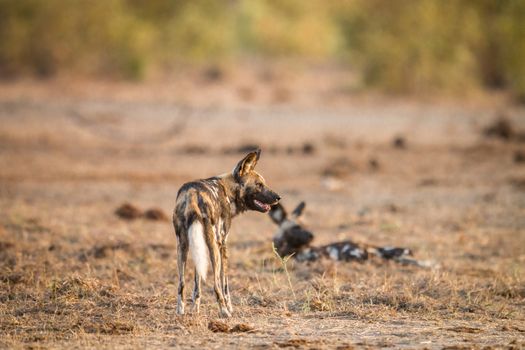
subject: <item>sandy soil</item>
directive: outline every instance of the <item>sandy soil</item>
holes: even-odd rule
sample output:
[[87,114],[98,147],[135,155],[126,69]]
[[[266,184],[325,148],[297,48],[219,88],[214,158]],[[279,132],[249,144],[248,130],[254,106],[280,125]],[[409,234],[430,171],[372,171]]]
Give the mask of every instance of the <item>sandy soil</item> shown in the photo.
[[[481,131],[501,112],[501,104],[399,100],[370,96],[351,97],[339,92],[337,74],[318,71],[327,81],[310,76],[291,79],[293,84],[265,80],[210,82],[186,80],[172,84],[144,85],[56,82],[23,82],[0,85],[0,348],[312,348],[517,349],[525,347],[525,164],[515,154],[525,151],[523,142],[486,138]],[[210,285],[206,284],[201,315],[176,316],[176,241],[170,221],[120,220],[113,211],[126,201],[142,209],[158,207],[170,217],[178,188],[186,181],[229,171],[243,155],[240,146],[261,145],[263,152],[258,168],[272,188],[280,193],[287,208],[306,200],[305,223],[316,235],[317,244],[348,238],[372,244],[405,246],[414,250],[417,259],[434,261],[434,267],[426,269],[373,260],[365,263],[320,262],[307,265],[289,261],[291,287],[279,260],[272,253],[271,240],[276,228],[265,214],[249,213],[235,219],[230,237],[232,290],[235,312],[227,327],[244,324],[244,332],[214,333],[207,326],[219,318]],[[507,117],[516,128],[525,129],[525,109],[504,105]],[[403,137],[405,147],[394,147],[393,138]]]

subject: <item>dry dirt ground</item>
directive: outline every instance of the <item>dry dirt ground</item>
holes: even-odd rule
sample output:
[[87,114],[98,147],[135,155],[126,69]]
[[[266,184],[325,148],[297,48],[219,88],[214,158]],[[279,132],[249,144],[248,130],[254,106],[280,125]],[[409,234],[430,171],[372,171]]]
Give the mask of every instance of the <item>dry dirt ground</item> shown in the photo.
[[[316,90],[306,92],[302,79],[284,87],[263,71],[258,86],[228,81],[199,81],[149,86],[115,84],[56,82],[45,83],[23,82],[0,85],[0,348],[308,348],[519,349],[525,347],[525,164],[519,155],[525,144],[515,140],[488,139],[481,134],[485,125],[490,124],[500,110],[484,100],[469,104],[407,101],[372,97],[347,98],[319,78]],[[113,213],[125,201],[143,210],[158,207],[170,217],[178,188],[183,182],[229,171],[243,154],[239,147],[259,144],[263,150],[258,168],[289,208],[304,199],[307,204],[305,223],[316,235],[316,244],[350,238],[360,242],[410,247],[418,259],[435,262],[431,269],[372,260],[365,263],[339,263],[328,261],[306,264],[288,261],[289,278],[272,251],[271,240],[276,228],[265,214],[249,213],[235,219],[230,235],[231,283],[235,311],[232,320],[219,320],[210,284],[205,284],[201,315],[176,316],[176,240],[170,220],[122,220]],[[515,127],[525,129],[525,110],[507,106],[505,113]],[[215,321],[226,322],[225,330],[241,324],[232,332],[212,332],[209,328]],[[393,147],[394,137],[404,137],[404,147]]]

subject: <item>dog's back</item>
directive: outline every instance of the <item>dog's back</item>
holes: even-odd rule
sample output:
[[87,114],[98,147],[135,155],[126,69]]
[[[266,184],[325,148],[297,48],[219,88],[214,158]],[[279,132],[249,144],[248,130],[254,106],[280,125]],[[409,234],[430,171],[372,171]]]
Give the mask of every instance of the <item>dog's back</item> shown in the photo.
[[231,220],[230,204],[226,195],[224,187],[222,186],[218,177],[214,177],[207,179],[185,183],[179,190],[177,197],[176,205],[173,218],[177,237],[181,241],[187,242],[197,271],[203,279],[205,279],[208,265],[208,257],[206,241],[207,240],[205,227],[212,226],[214,238],[220,243],[223,239],[223,235],[228,231]]

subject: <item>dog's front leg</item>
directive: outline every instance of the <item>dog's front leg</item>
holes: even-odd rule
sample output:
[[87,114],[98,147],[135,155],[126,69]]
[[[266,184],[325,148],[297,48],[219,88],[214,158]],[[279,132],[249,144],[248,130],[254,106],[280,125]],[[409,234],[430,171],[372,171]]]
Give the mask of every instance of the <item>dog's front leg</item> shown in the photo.
[[230,294],[228,278],[228,253],[227,248],[225,240],[221,246],[220,250],[221,262],[221,283],[225,299],[226,305],[230,313],[234,312],[233,311]]

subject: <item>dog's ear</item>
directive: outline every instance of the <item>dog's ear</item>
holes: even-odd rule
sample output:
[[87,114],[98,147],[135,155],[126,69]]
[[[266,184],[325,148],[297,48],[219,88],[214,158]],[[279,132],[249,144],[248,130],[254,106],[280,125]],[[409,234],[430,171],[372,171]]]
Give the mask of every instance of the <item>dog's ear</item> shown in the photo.
[[295,218],[297,218],[301,216],[305,207],[305,202],[303,201],[298,204],[298,205],[293,211],[291,215]]
[[257,149],[256,151],[251,152],[242,159],[236,166],[233,171],[234,178],[238,180],[243,176],[254,170],[255,167],[260,157],[261,150]]
[[269,212],[269,214],[273,222],[279,225],[287,218],[287,214],[283,206],[279,203],[273,206],[272,206]]

